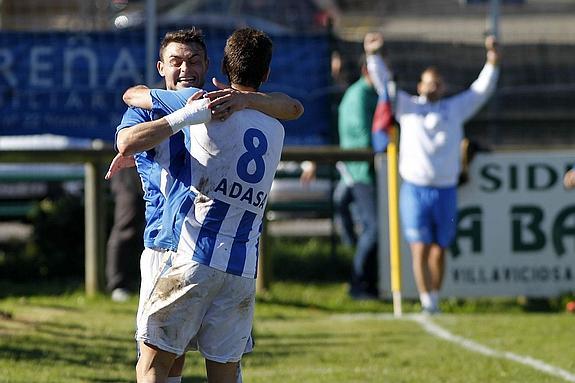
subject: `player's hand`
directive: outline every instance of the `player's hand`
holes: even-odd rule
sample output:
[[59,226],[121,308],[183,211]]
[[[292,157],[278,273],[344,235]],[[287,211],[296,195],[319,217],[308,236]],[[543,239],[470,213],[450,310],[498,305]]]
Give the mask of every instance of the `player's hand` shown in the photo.
[[245,109],[249,105],[247,97],[249,97],[249,92],[243,92],[232,88],[227,84],[220,81],[214,77],[212,80],[213,85],[219,90],[207,93],[211,101],[210,106],[213,111],[212,117],[223,121],[229,117],[233,112]]
[[206,95],[207,93],[206,91],[202,90],[197,90],[193,95],[188,98],[186,104],[190,104],[194,102],[193,101],[200,99]]
[[492,35],[490,35],[486,37],[485,42],[485,48],[487,52],[487,61],[493,65],[497,65],[498,64],[500,60],[500,56],[498,44],[496,37]]
[[485,49],[488,50],[495,50],[497,46],[497,40],[495,36],[493,35],[487,35],[485,39]]
[[379,53],[382,49],[384,44],[384,38],[382,32],[368,32],[364,38],[364,50],[367,55],[371,55]]
[[230,115],[237,111],[245,109],[248,105],[249,92],[244,92],[230,88],[228,85],[221,82],[214,78],[212,80],[214,85],[218,88],[218,90],[207,93],[206,97],[208,97],[211,101],[209,106],[212,110],[212,119],[216,119],[222,121],[226,120]]
[[135,160],[133,156],[122,156],[121,154],[117,154],[112,161],[105,176],[106,181],[110,179],[122,169],[136,166],[135,165]]
[[575,170],[572,169],[572,170],[567,171],[565,175],[564,174],[563,183],[565,188],[567,189],[571,189],[575,187]]
[[309,185],[312,182],[316,179],[316,171],[317,167],[315,163],[310,161],[305,161],[301,163],[302,172],[300,176],[300,183],[305,186]]

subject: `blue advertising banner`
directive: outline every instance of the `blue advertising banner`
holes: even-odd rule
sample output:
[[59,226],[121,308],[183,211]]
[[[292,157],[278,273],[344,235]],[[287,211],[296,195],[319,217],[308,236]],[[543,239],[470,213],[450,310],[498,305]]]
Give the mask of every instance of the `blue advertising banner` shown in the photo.
[[[145,35],[143,30],[131,30],[119,32],[68,33],[64,32],[0,32],[0,135],[24,135],[50,133],[73,137],[96,138],[112,141],[116,127],[126,107],[122,100],[122,94],[128,87],[145,82]],[[261,91],[282,91],[304,103],[305,113],[301,119],[286,123],[286,145],[313,145],[329,143],[329,97],[330,81],[328,36],[272,36],[274,47],[270,81],[262,87]],[[225,39],[231,31],[209,30],[206,34],[210,67],[205,86],[207,90],[212,90],[211,77],[226,81],[219,70]],[[157,76],[158,88],[162,85],[161,77]],[[160,31],[159,36],[163,36],[166,31]]]

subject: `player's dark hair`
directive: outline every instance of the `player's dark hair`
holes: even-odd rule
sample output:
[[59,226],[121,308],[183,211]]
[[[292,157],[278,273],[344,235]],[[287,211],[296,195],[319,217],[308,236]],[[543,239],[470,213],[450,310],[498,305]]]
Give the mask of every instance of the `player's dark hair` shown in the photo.
[[206,46],[204,40],[203,32],[197,28],[193,27],[189,29],[183,29],[175,31],[170,31],[166,33],[160,45],[159,52],[159,58],[162,62],[165,48],[172,42],[184,44],[189,46],[195,43],[201,46],[203,50],[204,54],[204,59],[208,60],[207,59],[207,51]]
[[230,84],[236,84],[253,88],[258,89],[265,77],[268,71],[272,56],[272,41],[264,32],[251,28],[244,28],[235,31],[227,40],[224,50],[224,55],[222,63],[222,71],[228,78]]

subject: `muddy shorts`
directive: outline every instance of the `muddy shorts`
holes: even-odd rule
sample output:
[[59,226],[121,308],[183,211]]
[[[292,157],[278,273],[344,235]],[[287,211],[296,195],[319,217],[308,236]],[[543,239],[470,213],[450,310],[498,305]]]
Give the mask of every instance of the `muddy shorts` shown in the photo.
[[180,356],[187,350],[198,349],[206,359],[222,363],[239,361],[243,353],[251,349],[251,333],[255,301],[255,279],[240,277],[220,271],[193,261],[189,255],[167,252],[160,266],[160,271],[155,279],[148,298],[142,303],[142,312],[138,319],[136,339]]
[[140,257],[140,271],[141,279],[139,301],[137,316],[137,322],[138,324],[143,312],[144,304],[150,297],[155,281],[160,271],[160,266],[162,265],[164,256],[169,256],[169,253],[165,251],[159,251],[148,248],[145,248]]

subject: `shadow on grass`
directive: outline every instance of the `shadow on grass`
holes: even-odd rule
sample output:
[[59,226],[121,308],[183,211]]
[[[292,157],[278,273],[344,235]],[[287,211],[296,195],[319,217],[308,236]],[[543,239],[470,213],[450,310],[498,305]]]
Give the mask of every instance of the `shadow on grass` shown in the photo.
[[298,281],[331,282],[338,282],[349,280],[352,265],[353,249],[342,245],[337,245],[333,250],[329,241],[316,238],[302,238],[292,237],[288,238],[272,237],[270,241],[269,251],[273,259],[272,263],[273,275],[279,279]]
[[135,365],[135,353],[129,352],[132,345],[129,337],[114,336],[109,334],[102,334],[100,330],[73,323],[62,323],[50,321],[44,321],[23,320],[16,317],[5,321],[22,324],[27,327],[25,334],[17,331],[5,337],[0,337],[0,360],[24,360],[35,365],[57,365],[62,363],[75,366],[80,369],[92,365],[100,365],[104,366],[110,364],[110,360],[119,365]]
[[[135,379],[90,379],[89,382],[98,383],[117,383],[128,382],[133,383]],[[182,383],[203,383],[207,382],[205,377],[197,376],[193,376],[191,377],[183,377],[182,379]]]
[[61,279],[59,280],[54,280],[34,282],[29,281],[27,282],[21,283],[10,281],[0,281],[0,299],[11,297],[16,297],[25,296],[29,297],[34,296],[54,296],[69,295],[77,292],[83,290],[84,286],[82,281],[75,279]]
[[261,297],[261,296],[257,298],[258,303],[262,303],[302,309],[318,310],[327,313],[344,313],[354,311],[349,308],[346,308],[327,304],[323,304],[314,302],[306,302],[295,299],[286,299],[273,296],[271,297]]
[[459,299],[453,298],[444,300],[442,304],[442,311],[449,313],[556,313],[564,311],[565,304],[569,299],[570,295],[564,295],[556,297],[550,298],[503,297]]

